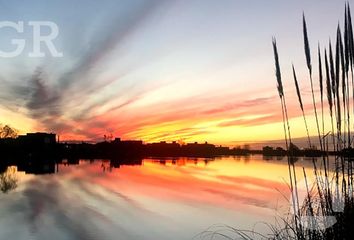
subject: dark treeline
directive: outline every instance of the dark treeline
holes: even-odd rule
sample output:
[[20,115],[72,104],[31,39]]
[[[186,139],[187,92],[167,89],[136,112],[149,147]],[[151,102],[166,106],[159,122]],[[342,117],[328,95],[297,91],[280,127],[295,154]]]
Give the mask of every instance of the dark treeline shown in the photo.
[[18,158],[34,158],[49,157],[55,159],[105,159],[124,158],[147,157],[214,157],[224,155],[245,155],[253,153],[247,145],[243,148],[232,148],[220,146],[216,146],[212,144],[206,143],[200,144],[196,143],[180,144],[176,142],[166,143],[168,142],[150,143],[145,144],[141,141],[133,140],[123,141],[117,138],[112,141],[105,141],[93,144],[84,142],[80,143],[76,143],[56,142],[56,134],[44,133],[29,133],[26,135],[22,135],[15,138],[10,138],[0,139],[0,144],[1,158],[5,159],[9,158],[13,159]]
[[[62,159],[67,159],[71,161],[76,161],[80,159],[131,159],[151,157],[203,157],[210,158],[228,155],[238,155],[261,154],[268,156],[286,156],[289,150],[293,156],[322,156],[322,151],[314,149],[301,149],[293,144],[289,147],[288,151],[280,147],[274,148],[266,146],[261,150],[251,150],[249,146],[231,148],[222,146],[217,146],[206,142],[201,144],[197,143],[180,144],[176,142],[166,143],[168,142],[150,143],[145,144],[141,141],[133,140],[123,141],[118,138],[111,141],[105,141],[97,143],[75,143],[57,142],[56,135],[48,133],[29,133],[26,135],[21,135],[15,138],[6,138],[0,139],[0,164],[9,161],[25,161],[30,162],[35,161],[39,162],[43,159],[54,159],[56,162]],[[333,154],[338,154],[335,152],[329,152]]]

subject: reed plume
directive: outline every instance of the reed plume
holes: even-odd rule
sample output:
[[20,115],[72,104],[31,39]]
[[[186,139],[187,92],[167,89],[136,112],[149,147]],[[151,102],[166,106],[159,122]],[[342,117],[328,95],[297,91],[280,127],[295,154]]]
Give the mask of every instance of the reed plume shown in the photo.
[[277,82],[277,87],[280,98],[282,98],[284,95],[283,87],[282,83],[281,74],[280,68],[279,59],[277,48],[276,40],[274,37],[272,42],[273,46],[274,55],[275,63],[275,70]]
[[318,134],[319,142],[321,150],[322,152],[323,150],[322,141],[321,136],[318,118],[317,111],[316,102],[315,98],[314,91],[312,76],[312,69],[311,58],[309,42],[308,37],[306,21],[304,13],[303,15],[303,27],[304,43],[304,47],[307,65],[309,71],[311,87],[312,97],[314,111],[315,115],[316,123]]
[[303,29],[304,43],[304,47],[306,59],[307,66],[309,71],[310,75],[312,75],[312,72],[311,57],[309,43],[307,31],[307,28],[306,21],[304,13],[303,14]]
[[345,6],[345,10],[344,27],[344,38],[345,56],[345,72],[348,73],[349,69],[350,57],[351,53],[349,35],[349,29],[348,20],[348,16],[347,3]]

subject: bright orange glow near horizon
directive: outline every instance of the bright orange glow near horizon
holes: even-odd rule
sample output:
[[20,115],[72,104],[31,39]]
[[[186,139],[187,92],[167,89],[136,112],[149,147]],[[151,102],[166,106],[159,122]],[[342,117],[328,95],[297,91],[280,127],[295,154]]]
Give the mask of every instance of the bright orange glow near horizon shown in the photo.
[[[110,135],[124,139],[130,139],[142,140],[145,142],[171,141],[186,142],[197,142],[202,143],[206,141],[215,144],[230,146],[237,146],[245,144],[275,140],[283,141],[283,124],[278,107],[278,99],[274,98],[274,100],[266,100],[270,103],[268,108],[264,108],[263,103],[252,105],[246,104],[233,108],[232,106],[218,109],[204,110],[198,112],[197,108],[190,109],[186,108],[177,112],[173,111],[162,113],[156,115],[149,112],[142,112],[117,116],[97,116],[107,128],[113,131],[102,131],[101,127],[92,126],[88,123],[82,122],[79,129],[72,128],[64,129],[58,129],[57,133],[60,137],[60,141],[68,141],[72,140],[81,141],[103,141],[103,135]],[[298,116],[300,113],[295,101],[292,107],[297,110],[290,113],[290,121],[293,138],[300,138],[305,136],[304,125],[302,117]],[[33,131],[44,131],[30,120],[21,118],[15,115],[8,120],[15,124],[26,127],[19,129],[21,134]],[[309,115],[308,120],[311,131],[310,135],[316,135],[316,129],[314,116]],[[165,106],[156,106],[156,111],[163,108]],[[309,113],[313,112],[309,103],[308,107]],[[239,116],[238,118],[233,118],[232,115]],[[221,113],[210,113],[211,111],[219,112]],[[87,133],[94,137],[87,137]],[[256,116],[253,112],[259,113]],[[154,109],[154,107],[149,107],[149,109]],[[272,114],[268,114],[271,109]],[[262,98],[259,102],[263,102]]]

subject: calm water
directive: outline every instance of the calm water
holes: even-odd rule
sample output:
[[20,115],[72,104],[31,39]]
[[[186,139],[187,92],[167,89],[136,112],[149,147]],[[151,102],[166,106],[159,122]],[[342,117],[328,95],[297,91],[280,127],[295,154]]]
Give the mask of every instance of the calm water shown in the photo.
[[[55,168],[56,174],[38,175],[26,174],[11,167],[7,171],[13,171],[18,181],[18,188],[5,194],[0,192],[0,240],[15,239],[19,240],[38,239],[110,239],[133,240],[176,240],[191,239],[214,224],[224,224],[241,229],[255,229],[260,232],[267,233],[267,228],[259,222],[275,223],[274,217],[287,211],[289,205],[282,194],[288,197],[289,191],[285,183],[288,179],[288,168],[285,160],[264,160],[262,156],[252,156],[239,158],[227,157],[213,160],[181,158],[174,160],[143,159],[142,165],[111,167],[110,162],[101,160],[91,161],[80,160],[78,165],[60,164]],[[300,165],[311,167],[311,162],[300,159]]]

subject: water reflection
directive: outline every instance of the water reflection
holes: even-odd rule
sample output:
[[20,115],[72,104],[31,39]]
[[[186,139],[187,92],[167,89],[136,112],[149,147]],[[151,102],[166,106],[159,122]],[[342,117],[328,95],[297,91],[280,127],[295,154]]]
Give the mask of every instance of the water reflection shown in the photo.
[[[18,189],[6,195],[0,195],[0,239],[116,239],[133,240],[173,240],[190,239],[210,226],[220,223],[245,229],[252,229],[255,223],[260,222],[273,223],[275,214],[288,209],[288,203],[281,194],[288,194],[287,179],[287,160],[271,159],[263,160],[262,156],[252,156],[247,158],[239,157],[225,157],[216,159],[194,158],[179,158],[116,160],[90,160],[68,159],[59,162],[51,161],[42,166],[34,164],[18,164],[16,173]],[[302,166],[311,169],[312,163],[302,159],[298,159],[299,171],[302,171]],[[267,228],[260,225],[258,231],[267,232]]]

